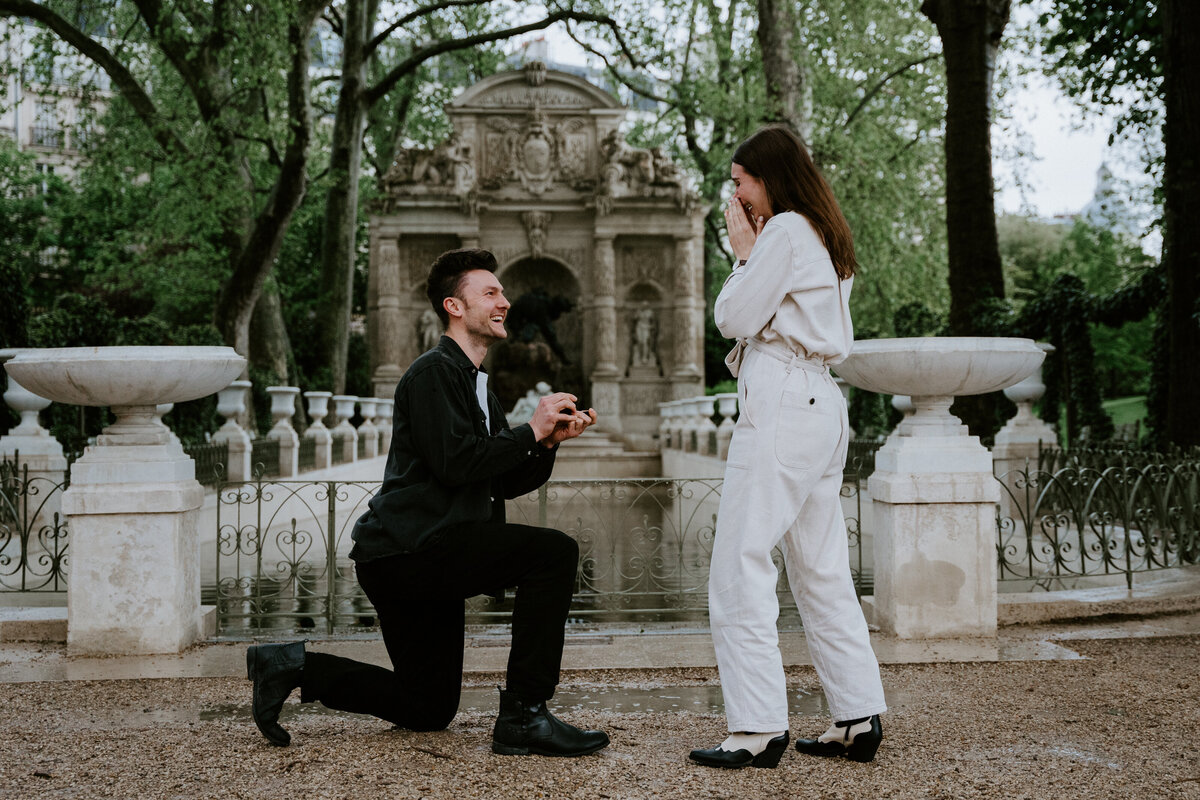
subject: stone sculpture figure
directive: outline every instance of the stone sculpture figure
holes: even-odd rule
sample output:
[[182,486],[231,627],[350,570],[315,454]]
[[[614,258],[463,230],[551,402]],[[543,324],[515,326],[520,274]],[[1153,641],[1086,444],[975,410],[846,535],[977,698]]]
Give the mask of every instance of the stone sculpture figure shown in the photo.
[[431,308],[427,308],[422,314],[418,322],[418,339],[420,343],[421,352],[427,351],[438,345],[442,332],[442,326],[437,316]]
[[525,226],[531,254],[534,258],[541,258],[543,254],[548,235],[548,227],[553,217],[550,213],[538,210],[521,213],[521,218]]
[[539,381],[533,389],[528,390],[526,394],[516,402],[511,412],[505,415],[510,426],[524,424],[531,419],[541,398],[552,393],[550,385],[543,381]]
[[632,367],[658,367],[657,352],[657,337],[658,327],[657,320],[654,310],[644,303],[634,314],[631,329],[631,356],[630,363]]

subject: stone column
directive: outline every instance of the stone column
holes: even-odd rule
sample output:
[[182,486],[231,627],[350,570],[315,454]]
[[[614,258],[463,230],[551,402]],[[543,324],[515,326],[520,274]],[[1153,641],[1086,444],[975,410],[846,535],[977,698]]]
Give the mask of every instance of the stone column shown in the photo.
[[671,376],[673,396],[677,399],[691,398],[703,392],[703,377],[700,354],[703,337],[702,315],[704,307],[699,287],[702,272],[698,259],[702,257],[702,249],[689,234],[686,238],[680,237],[675,240],[674,309],[674,369]]
[[[1003,390],[1005,395],[1017,405],[1017,413],[996,435],[993,450],[994,471],[1006,488],[1000,495],[1000,514],[1002,518],[1010,518],[1016,523],[1027,522],[1031,507],[1036,499],[1036,490],[1025,486],[1025,471],[1037,471],[1039,447],[1057,447],[1057,436],[1054,428],[1033,413],[1033,405],[1045,392],[1041,365],[1034,373],[1022,381]],[[1048,343],[1037,343],[1049,356],[1056,349]]]
[[212,441],[225,442],[228,446],[228,457],[226,479],[232,482],[243,482],[251,479],[252,437],[239,423],[238,419],[246,410],[246,400],[252,382],[245,380],[236,380],[218,393],[218,402],[217,413],[226,419],[225,423],[212,437]]
[[379,454],[384,455],[389,452],[393,429],[392,419],[394,408],[394,399],[381,397],[378,401],[378,408],[376,425],[379,431]]
[[364,453],[364,459],[374,459],[379,453],[379,431],[373,421],[376,414],[378,400],[373,397],[358,397],[358,403],[363,421],[357,429],[358,438],[365,440]]
[[598,417],[597,430],[617,433],[621,432],[621,394],[619,381],[621,373],[617,363],[616,270],[613,237],[597,234],[594,243],[593,321],[595,366],[592,375],[592,406],[596,409]]
[[[67,463],[61,444],[40,424],[39,413],[50,405],[50,401],[27,390],[10,376],[3,397],[5,402],[22,417],[20,423],[0,439],[0,456],[19,457],[18,467],[25,468],[30,488],[45,499],[30,505],[37,510],[33,520],[24,520],[25,531],[31,534],[30,543],[34,541],[37,532],[46,529],[53,529],[55,515],[61,512],[62,493],[53,489],[65,483]],[[6,362],[19,351],[13,349],[0,350],[0,363]]]
[[332,434],[323,422],[328,412],[328,403],[333,394],[329,392],[310,391],[303,394],[307,402],[308,415],[311,421],[309,427],[305,430],[304,437],[315,440],[315,446],[314,469],[326,469],[332,466]]
[[368,317],[373,324],[369,333],[369,343],[375,368],[371,377],[374,387],[392,388],[404,373],[401,367],[402,355],[403,318],[401,307],[401,270],[398,242],[390,238],[380,238],[376,245],[377,261],[369,271],[368,284]]
[[284,386],[271,386],[266,389],[271,398],[271,412],[274,423],[266,438],[279,441],[279,465],[281,478],[293,477],[299,473],[299,438],[291,422],[294,415],[296,398],[300,391],[298,387]]
[[358,399],[356,396],[334,395],[332,399],[335,405],[335,414],[338,421],[336,426],[331,431],[332,435],[342,437],[342,462],[355,462],[358,457],[357,449],[358,435],[357,431],[350,422],[354,414],[355,404]]
[[874,509],[875,584],[872,616],[883,632],[903,638],[935,638],[961,636],[995,636],[997,624],[997,570],[995,513],[1000,488],[993,476],[991,454],[948,410],[952,397],[912,397],[915,412],[904,420],[876,455],[876,469],[867,483]]

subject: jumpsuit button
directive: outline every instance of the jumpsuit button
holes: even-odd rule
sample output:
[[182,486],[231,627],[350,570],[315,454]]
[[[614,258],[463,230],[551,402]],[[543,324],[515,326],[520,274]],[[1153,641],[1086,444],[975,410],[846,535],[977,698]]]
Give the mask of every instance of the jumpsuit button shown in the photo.
[[810,398],[810,405],[815,404],[815,398]]

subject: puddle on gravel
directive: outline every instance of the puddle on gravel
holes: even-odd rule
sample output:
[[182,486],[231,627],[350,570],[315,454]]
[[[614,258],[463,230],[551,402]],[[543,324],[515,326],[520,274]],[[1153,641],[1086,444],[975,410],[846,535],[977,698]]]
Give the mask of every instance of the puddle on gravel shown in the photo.
[[[669,712],[722,713],[724,709],[720,686],[688,686],[639,689],[618,687],[579,689],[560,689],[549,703],[552,711],[565,713],[584,710],[598,710],[622,713],[660,713]],[[498,692],[494,687],[463,689],[460,701],[459,712],[497,712]],[[811,693],[792,690],[789,694],[789,711],[794,714],[828,716],[828,706],[823,693],[819,691]],[[290,702],[283,707],[280,720],[311,715],[345,715],[349,713],[326,708],[318,703],[301,704]],[[250,718],[250,704],[227,704],[207,708],[200,712],[199,719]],[[172,712],[156,711],[152,716],[155,721],[161,721]],[[895,698],[889,696],[889,703],[895,706]],[[179,719],[185,719],[184,712],[179,712]],[[188,714],[187,719],[196,719]]]

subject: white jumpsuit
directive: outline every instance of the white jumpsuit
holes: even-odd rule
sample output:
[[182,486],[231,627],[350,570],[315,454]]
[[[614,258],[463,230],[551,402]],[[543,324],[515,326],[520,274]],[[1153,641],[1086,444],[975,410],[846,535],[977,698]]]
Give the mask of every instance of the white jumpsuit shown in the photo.
[[760,232],[747,263],[732,271],[715,303],[715,321],[723,336],[747,340],[736,362],[740,414],[731,441],[717,523],[709,585],[710,620],[730,731],[770,732],[788,730],[788,704],[777,630],[776,569],[771,559],[772,547],[780,546],[813,661],[835,722],[869,716],[886,710],[878,666],[852,582],[840,492],[848,441],[847,407],[826,366],[841,362],[850,351],[853,335],[848,303],[853,277],[840,282],[819,235],[803,215],[787,211],[771,218]]

